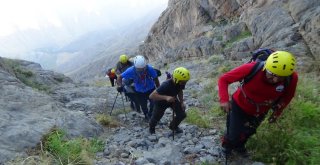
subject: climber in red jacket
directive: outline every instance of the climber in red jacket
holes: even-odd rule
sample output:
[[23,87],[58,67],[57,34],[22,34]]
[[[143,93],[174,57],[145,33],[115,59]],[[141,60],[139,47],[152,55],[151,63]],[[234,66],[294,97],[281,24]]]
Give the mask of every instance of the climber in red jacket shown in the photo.
[[114,87],[114,82],[116,81],[117,77],[115,71],[115,69],[109,69],[106,74],[107,78],[108,76],[112,87]]
[[228,113],[227,118],[227,130],[225,134],[222,138],[222,144],[223,150],[226,155],[230,154],[232,150],[237,152],[244,156],[248,156],[245,145],[249,137],[255,133],[257,128],[263,120],[269,109],[273,109],[273,112],[269,119],[270,123],[275,122],[276,120],[281,114],[283,110],[290,102],[294,96],[298,80],[298,75],[294,71],[296,63],[294,56],[291,53],[283,51],[276,51],[270,55],[264,64],[263,68],[258,71],[247,83],[241,83],[237,90],[233,93],[231,101],[229,101],[228,89],[228,85],[234,82],[244,80],[251,72],[256,62],[244,64],[222,75],[218,81],[220,105],[223,110]]

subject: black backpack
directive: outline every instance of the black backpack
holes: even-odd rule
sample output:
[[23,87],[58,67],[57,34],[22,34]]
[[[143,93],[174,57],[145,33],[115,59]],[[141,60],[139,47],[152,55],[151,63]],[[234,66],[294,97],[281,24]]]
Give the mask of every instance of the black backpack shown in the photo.
[[155,69],[154,67],[155,72],[156,70],[157,76],[158,77],[160,77],[162,74],[160,70],[159,69]]
[[266,48],[260,48],[256,50],[252,52],[251,51],[252,56],[249,62],[253,62],[255,61],[259,62],[262,61],[266,61],[270,54],[271,54],[275,51],[274,50]]

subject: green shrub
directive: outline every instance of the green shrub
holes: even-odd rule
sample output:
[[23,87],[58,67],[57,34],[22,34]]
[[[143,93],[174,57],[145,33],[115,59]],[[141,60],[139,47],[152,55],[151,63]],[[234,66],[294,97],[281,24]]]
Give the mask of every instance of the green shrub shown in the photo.
[[18,67],[15,67],[14,70],[16,74],[17,75],[29,78],[33,76],[34,75],[32,71],[22,69]]

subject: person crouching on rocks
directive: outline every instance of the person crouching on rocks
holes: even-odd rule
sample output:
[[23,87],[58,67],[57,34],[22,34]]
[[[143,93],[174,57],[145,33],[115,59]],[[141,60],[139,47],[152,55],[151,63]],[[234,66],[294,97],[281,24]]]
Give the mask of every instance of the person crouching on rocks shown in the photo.
[[160,120],[163,116],[166,109],[170,107],[171,107],[176,115],[171,122],[169,126],[169,128],[177,133],[181,133],[183,132],[178,126],[186,116],[185,110],[185,106],[183,98],[183,91],[187,82],[190,78],[190,74],[188,70],[183,67],[179,67],[175,69],[173,73],[172,78],[165,81],[161,84],[159,88],[158,88],[150,94],[149,98],[153,100],[154,100],[155,105],[154,106],[153,113],[151,119],[149,123],[149,132],[152,134],[156,133],[155,132],[155,127]]

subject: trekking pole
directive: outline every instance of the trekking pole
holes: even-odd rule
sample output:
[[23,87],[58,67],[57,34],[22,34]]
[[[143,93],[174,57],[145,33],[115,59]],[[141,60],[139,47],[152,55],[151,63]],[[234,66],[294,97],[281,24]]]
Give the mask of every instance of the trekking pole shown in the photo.
[[[229,135],[229,123],[230,115],[229,117],[230,113],[229,115],[230,112],[227,112],[227,121],[226,126],[227,138]],[[225,165],[229,164],[228,163],[228,153],[227,152],[229,151],[226,151],[225,156]]]
[[110,112],[110,117],[114,108],[114,106],[116,102],[119,92],[118,92],[114,101],[112,108]]
[[124,111],[125,113],[125,117],[127,121],[127,117],[125,108],[124,101],[122,93],[120,93],[121,95],[123,106]]
[[[174,121],[174,117],[175,107],[175,103],[174,101],[172,108],[172,123]],[[174,141],[174,128],[172,128],[172,133],[173,137],[172,135]]]

